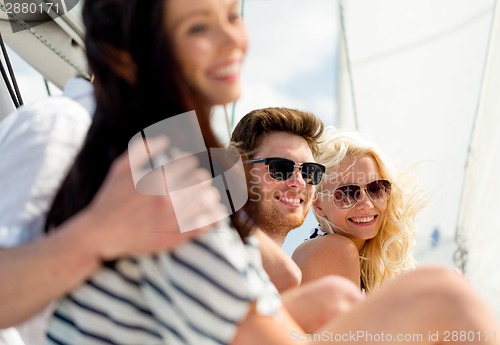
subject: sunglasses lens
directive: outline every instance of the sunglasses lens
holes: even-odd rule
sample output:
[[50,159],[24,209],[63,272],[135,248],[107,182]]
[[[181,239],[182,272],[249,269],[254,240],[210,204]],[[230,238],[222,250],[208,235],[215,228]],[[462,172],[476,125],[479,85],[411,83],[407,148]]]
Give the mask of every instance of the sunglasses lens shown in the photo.
[[[347,185],[339,187],[334,191],[333,200],[337,208],[342,209],[349,209],[356,205],[361,195],[361,186],[352,184],[354,185]],[[366,192],[371,201],[375,203],[384,203],[389,199],[391,191],[391,183],[387,180],[376,180],[366,185]]]
[[304,163],[302,166],[302,176],[304,180],[307,184],[314,185],[315,185],[319,184],[322,178],[324,172],[324,168],[320,165],[315,163]]
[[288,180],[292,175],[294,171],[294,162],[290,160],[284,159],[274,159],[269,162],[269,174],[273,179],[283,181]]
[[[282,181],[288,180],[293,174],[296,166],[294,162],[291,160],[283,158],[277,158],[269,161],[268,166],[269,175],[274,179]],[[301,167],[301,174],[304,180],[308,184],[313,185],[317,185],[321,181],[323,174],[325,170],[323,166],[319,164],[315,163],[303,163]]]
[[389,181],[385,180],[377,180],[367,184],[366,189],[368,195],[373,202],[377,203],[381,203],[387,201],[390,195],[391,189],[391,185]]
[[343,209],[347,209],[353,207],[356,203],[359,197],[361,188],[357,185],[346,185],[341,187],[340,187],[335,190],[333,195],[335,204],[338,208]]

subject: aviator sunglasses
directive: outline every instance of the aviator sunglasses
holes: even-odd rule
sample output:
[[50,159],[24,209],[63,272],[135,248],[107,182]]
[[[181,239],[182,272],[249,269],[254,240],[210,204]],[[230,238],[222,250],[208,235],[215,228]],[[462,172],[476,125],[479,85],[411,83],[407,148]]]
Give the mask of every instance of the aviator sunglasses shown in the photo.
[[326,195],[333,198],[334,205],[338,208],[344,210],[349,209],[355,206],[361,197],[361,190],[364,190],[365,193],[373,203],[380,204],[385,202],[389,199],[391,191],[391,184],[388,180],[380,179],[371,182],[362,187],[358,184],[350,184],[337,187],[333,192],[317,192],[321,195]]
[[296,163],[290,159],[275,157],[270,158],[252,159],[245,162],[248,163],[263,163],[268,166],[268,172],[270,177],[279,181],[284,181],[290,179],[296,168],[298,168],[305,182],[310,185],[315,185],[319,184],[326,169],[323,165],[316,163],[309,162],[303,163]]

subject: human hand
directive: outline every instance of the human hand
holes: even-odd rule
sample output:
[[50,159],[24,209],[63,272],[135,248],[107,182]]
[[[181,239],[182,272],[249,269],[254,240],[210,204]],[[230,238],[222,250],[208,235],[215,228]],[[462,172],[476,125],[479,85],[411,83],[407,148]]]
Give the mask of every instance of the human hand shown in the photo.
[[[170,249],[183,242],[198,235],[212,227],[210,219],[223,219],[227,214],[226,208],[220,202],[219,192],[210,184],[211,174],[205,169],[199,168],[195,157],[187,157],[182,159],[182,164],[178,164],[174,161],[168,171],[169,175],[169,181],[177,181],[183,185],[196,185],[196,195],[182,193],[180,202],[186,206],[174,213],[171,199],[168,193],[164,195],[145,195],[138,192],[133,184],[131,169],[138,168],[147,158],[140,158],[138,145],[131,145],[129,152],[124,153],[114,161],[102,186],[89,206],[84,212],[89,222],[89,236],[98,256],[103,260],[111,260],[124,255],[140,254]],[[168,144],[167,138],[157,138],[148,141],[149,149],[152,155],[166,148]],[[179,227],[179,220],[189,219],[192,228],[197,230],[181,233]]]
[[282,295],[283,299],[283,303],[291,315],[306,332],[311,333],[323,326],[337,316],[350,310],[355,303],[363,299],[364,297],[359,288],[349,280],[343,277],[334,275],[329,275],[307,283],[296,288],[285,291]]

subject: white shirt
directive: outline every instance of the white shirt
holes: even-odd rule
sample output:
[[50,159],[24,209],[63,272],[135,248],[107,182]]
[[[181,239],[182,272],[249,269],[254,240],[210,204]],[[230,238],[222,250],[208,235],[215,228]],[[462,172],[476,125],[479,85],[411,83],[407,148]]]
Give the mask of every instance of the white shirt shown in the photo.
[[[0,201],[0,247],[11,247],[34,240],[42,235],[46,214],[60,185],[83,142],[91,122],[90,114],[94,111],[92,85],[83,79],[71,79],[64,90],[64,96],[55,96],[23,106],[0,121],[0,190],[2,194]],[[48,310],[19,327],[19,333],[27,345],[38,344],[43,340]],[[0,331],[0,344],[23,344],[16,340],[15,329]]]

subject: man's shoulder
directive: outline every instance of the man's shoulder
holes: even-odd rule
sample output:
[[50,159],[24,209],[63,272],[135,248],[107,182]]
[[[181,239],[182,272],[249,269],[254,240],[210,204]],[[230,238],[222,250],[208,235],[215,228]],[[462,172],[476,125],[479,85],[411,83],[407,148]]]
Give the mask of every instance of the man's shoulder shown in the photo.
[[21,138],[31,138],[50,134],[55,135],[60,132],[63,133],[64,129],[71,131],[74,129],[78,130],[87,129],[90,124],[91,120],[90,116],[86,109],[80,105],[77,101],[65,96],[54,96],[22,106],[6,117],[0,123],[0,149],[9,142]]
[[56,119],[68,118],[79,121],[83,121],[87,122],[90,121],[91,117],[88,111],[76,100],[65,95],[60,95],[56,96],[51,96],[22,106],[7,117],[13,116],[21,120],[28,119],[41,119],[58,118]]
[[90,117],[87,111],[72,99],[64,96],[54,96],[21,107],[0,122],[0,181],[0,188],[4,196],[0,201],[0,217],[2,221],[0,228],[0,243],[4,246],[9,246],[31,240],[40,234],[43,217],[61,181],[75,156],[80,148],[90,124]]

